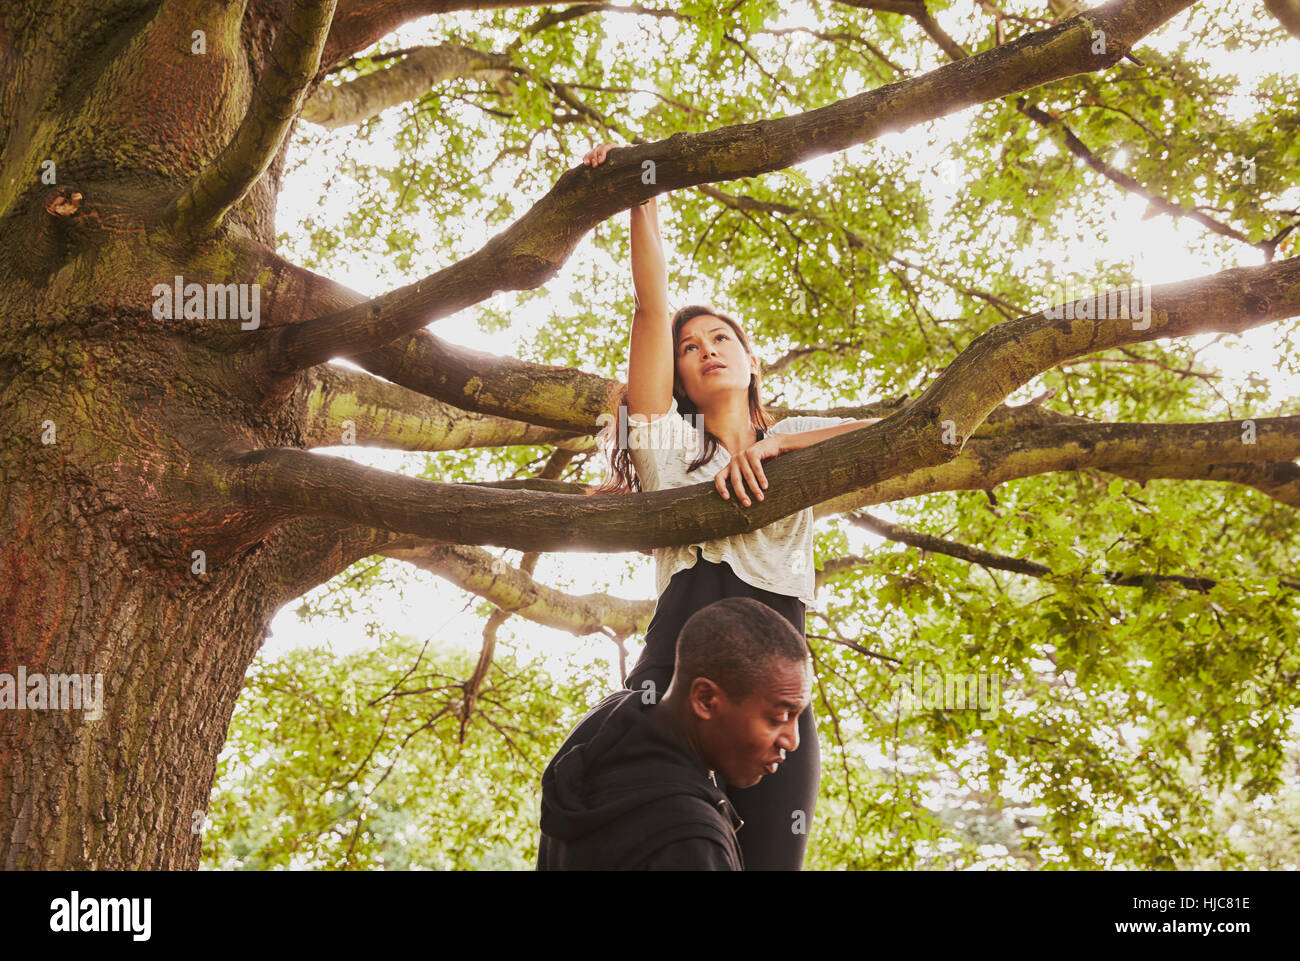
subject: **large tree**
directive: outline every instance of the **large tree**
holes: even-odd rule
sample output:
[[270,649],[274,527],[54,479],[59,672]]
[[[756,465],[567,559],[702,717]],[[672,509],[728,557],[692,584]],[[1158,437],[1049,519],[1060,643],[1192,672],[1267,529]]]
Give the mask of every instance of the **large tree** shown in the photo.
[[[542,551],[636,551],[755,529],[808,506],[927,551],[1025,578],[1007,591],[992,575],[974,604],[954,573],[848,555],[842,535],[820,538],[824,580],[855,576],[818,632],[821,696],[838,742],[873,722],[882,665],[931,654],[951,668],[1024,669],[1026,685],[1084,687],[1089,672],[1147,699],[1141,717],[1160,749],[1142,753],[1145,784],[1114,789],[1118,800],[1162,804],[1173,792],[1158,759],[1178,753],[1177,730],[1197,709],[1214,713],[1214,771],[1275,784],[1286,717],[1295,706],[1294,509],[1300,506],[1300,417],[1265,413],[1262,393],[1220,399],[1186,344],[1198,334],[1235,334],[1300,315],[1300,262],[1293,250],[1297,102],[1283,83],[1261,85],[1245,113],[1225,109],[1225,80],[1196,54],[1222,45],[1274,46],[1285,34],[1263,5],[1244,14],[1186,0],[1116,0],[1106,5],[808,1],[819,27],[779,27],[780,4],[763,0],[626,7],[444,0],[21,0],[0,12],[0,426],[2,671],[104,674],[103,717],[48,710],[0,711],[0,863],[11,868],[193,868],[201,854],[193,816],[205,810],[236,698],[271,618],[287,603],[375,553],[419,564],[514,613],[579,634],[599,631],[619,641],[645,628],[649,604],[551,590],[531,578]],[[493,294],[544,288],[593,229],[650,196],[674,193],[683,215],[671,241],[745,313],[760,343],[785,345],[765,373],[836,404],[776,411],[883,417],[879,423],[771,462],[767,498],[747,509],[703,486],[644,494],[588,496],[594,433],[624,352],[625,295],[588,298],[524,359],[459,348],[425,328],[476,304],[505,327]],[[1117,296],[1050,309],[1063,274],[1032,254],[1075,228],[1107,234],[1088,219],[1109,191],[1143,197],[1150,213],[1194,224],[1221,270],[1149,290],[1148,314],[1116,316]],[[346,225],[316,229],[310,255],[291,260],[274,219],[291,139],[358,125],[352,173],[366,184],[364,145],[385,109],[412,102],[397,142],[411,162],[367,172],[390,189]],[[931,745],[940,757],[958,740],[983,743],[995,785],[1015,757],[1047,793],[1052,821],[1078,804],[1069,785],[1094,752],[1058,714],[1059,741],[937,717]],[[961,195],[946,213],[933,210],[907,157],[872,140],[969,110]],[[369,298],[312,269],[342,250],[380,240],[400,269],[413,261],[412,217],[433,215],[444,233],[430,274]],[[312,449],[347,444],[474,456],[433,479],[386,472]],[[424,45],[399,48],[385,38],[420,16],[492,10]],[[605,17],[638,17],[659,40],[608,63]],[[888,585],[875,596],[905,616],[901,633],[848,624],[868,607],[869,574]],[[860,509],[916,500],[935,533],[892,526]],[[851,157],[822,182],[763,176],[836,151]],[[1160,510],[1225,516],[1215,538],[1173,532]],[[1070,269],[1103,293],[1133,280],[1114,264],[1091,262]],[[596,170],[576,165],[581,148],[604,136],[631,143]],[[520,179],[511,196],[485,196],[483,180],[513,154]],[[843,742],[844,778],[827,807],[853,807],[881,785],[856,788]],[[1172,51],[1142,45],[1177,16],[1195,41]],[[861,858],[863,839],[899,828],[865,818],[837,842]],[[456,709],[471,717],[499,618]],[[643,76],[657,77],[654,108],[634,116],[625,99]],[[456,227],[476,220],[499,232],[467,252]],[[1045,607],[1022,602],[1043,579],[1058,585]],[[492,545],[526,552],[512,569],[482,549]],[[1175,855],[1151,822],[1152,864]],[[1195,697],[1175,694],[1169,676],[1204,680]],[[1031,383],[1046,387],[1031,403],[1005,403]],[[422,147],[428,135],[440,138],[438,163]],[[1094,697],[1087,725],[1113,705]]]

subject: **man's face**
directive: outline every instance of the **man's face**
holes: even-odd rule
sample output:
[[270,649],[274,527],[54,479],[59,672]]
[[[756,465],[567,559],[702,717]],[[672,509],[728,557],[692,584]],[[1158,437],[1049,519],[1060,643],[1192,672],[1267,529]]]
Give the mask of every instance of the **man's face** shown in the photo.
[[798,716],[810,703],[812,676],[810,661],[796,662],[774,657],[766,680],[741,701],[732,700],[716,685],[711,684],[712,694],[705,703],[696,703],[696,712],[702,722],[699,726],[700,743],[707,762],[732,786],[749,787],[758,783],[765,774],[773,773],[789,753],[799,747]]

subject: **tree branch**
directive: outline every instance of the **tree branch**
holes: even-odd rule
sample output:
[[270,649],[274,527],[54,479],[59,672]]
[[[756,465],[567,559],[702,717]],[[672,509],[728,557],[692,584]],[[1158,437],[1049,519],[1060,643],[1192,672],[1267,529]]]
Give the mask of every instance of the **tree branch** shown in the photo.
[[[556,500],[551,494],[432,483],[371,470],[348,461],[287,449],[253,451],[239,458],[231,483],[236,499],[251,507],[337,517],[379,528],[464,543],[496,544],[530,550],[567,549],[616,550],[674,545],[753,530],[803,508],[958,458],[971,433],[1007,395],[1042,371],[1076,355],[1129,343],[1217,330],[1239,332],[1269,320],[1300,313],[1300,257],[1274,264],[1229,270],[1210,277],[1150,289],[1150,316],[1140,331],[1131,320],[1056,319],[1038,313],[999,325],[979,336],[915,401],[875,424],[782,456],[767,471],[772,486],[766,498],[748,507],[718,497],[711,483],[634,495],[604,495]],[[1290,460],[1300,455],[1300,418],[1257,418],[1252,443],[1243,443],[1242,424],[1091,424],[1047,430],[1071,432],[1071,442],[1062,447],[1054,436],[1051,458],[1026,435],[970,441],[977,456],[999,448],[980,476],[983,486],[1000,473],[1153,463],[1154,437],[1176,445],[1165,459],[1206,464]]]
[[[1033,561],[1001,555],[954,541],[910,530],[864,513],[852,513],[848,518],[854,525],[872,532],[889,540],[905,544],[925,552],[944,554],[977,565],[1049,579],[1056,575],[1051,568]],[[1219,582],[1215,578],[1145,572],[1137,574],[1125,574],[1108,570],[1103,572],[1105,579],[1116,586],[1143,586],[1150,581],[1175,583],[1201,592],[1207,592]],[[1279,582],[1292,589],[1300,589],[1300,582],[1280,577]]]
[[177,232],[200,235],[214,231],[228,210],[240,201],[271,164],[299,110],[306,91],[317,72],[321,50],[333,16],[336,0],[295,0],[292,9],[279,30],[261,78],[254,88],[248,111],[228,146],[171,202],[164,218]]
[[[697,133],[679,133],[657,143],[617,150],[600,170],[580,166],[567,171],[530,211],[472,255],[425,278],[338,313],[250,334],[267,369],[285,373],[377,347],[504,290],[532,289],[552,279],[590,228],[651,195],[713,181],[741,178],[787,167],[814,156],[868,141],[887,130],[897,130],[1061,78],[1111,65],[1137,40],[1190,4],[1193,0],[1117,0],[1059,25],[918,76],[801,114]],[[1107,54],[1092,53],[1094,30],[1106,33]],[[655,183],[642,183],[642,160],[654,161]]]
[[[593,432],[598,415],[608,410],[609,389],[617,383],[579,370],[536,365],[445,345],[425,332],[405,339],[405,351],[392,344],[381,352],[390,363],[375,368],[382,376],[464,407],[493,410],[504,416],[578,432]],[[1210,329],[1237,331],[1299,311],[1296,301],[1297,259],[1255,268],[1246,268],[1150,291],[1152,326],[1145,332],[1131,331],[1132,321],[1051,322],[1035,314],[982,335],[981,342],[1005,327],[1022,333],[1004,333],[1000,352],[1014,358],[1016,336],[1023,336],[1027,345],[1037,343],[1025,325],[1039,328],[1043,337],[1067,337],[1070,351],[1094,352],[1127,342],[1158,339],[1156,324],[1168,324],[1169,334],[1181,336]],[[1082,459],[1076,450],[1067,457],[1038,453],[1037,460],[1020,458],[1015,471],[989,472],[969,449],[953,463],[931,465],[907,477],[860,484],[861,491],[845,493],[814,509],[818,517],[940,490],[983,489],[1008,479],[1051,471],[1106,466],[1102,461]],[[1144,453],[1157,468],[1148,475],[1248,483],[1284,503],[1300,507],[1300,486],[1294,481],[1295,465],[1232,463],[1200,465],[1184,463],[1182,450]],[[975,439],[1002,436],[1035,428],[1094,422],[1029,404],[1012,407],[998,403],[971,433]],[[286,297],[302,301],[303,308],[346,303],[360,295],[304,269],[271,260],[286,286]],[[891,425],[900,422],[893,414],[911,408],[900,399],[829,410],[773,409],[780,416],[820,415],[856,418],[887,417]],[[875,428],[864,428],[816,447],[827,452]],[[1131,457],[1112,472],[1138,478],[1142,469]],[[1059,445],[1069,437],[1037,434],[1038,444]],[[1064,360],[1048,351],[1040,362],[1047,368]],[[772,463],[778,472],[792,453]],[[1166,290],[1175,295],[1163,311]],[[1033,455],[1035,444],[1029,444],[1023,454]],[[510,372],[499,378],[499,366]],[[999,366],[992,360],[988,374]],[[1023,370],[1018,377],[1035,376]],[[821,465],[809,469],[821,474]]]
[[783,372],[795,363],[811,354],[819,352],[826,352],[838,355],[845,355],[859,350],[863,347],[861,343],[842,341],[836,341],[830,344],[819,344],[792,348],[774,361],[762,364],[762,372],[764,377],[775,375]]
[[263,566],[256,568],[257,576],[268,598],[268,609],[272,614],[288,603],[332,579],[358,561],[385,547],[418,546],[419,540],[406,535],[357,526],[325,518],[302,518],[282,524],[255,549],[264,552]]
[[[378,350],[348,358],[370,372],[424,396],[440,400],[457,408],[577,434],[592,434],[597,430],[598,418],[610,410],[610,397],[622,383],[576,368],[539,364],[458,346],[422,330],[403,337]],[[263,249],[259,251],[260,261],[278,282],[268,295],[284,305],[281,311],[296,316],[341,309],[366,301],[364,295]],[[881,402],[852,408],[865,418],[880,416],[898,406]],[[766,409],[778,419],[805,413],[822,416],[822,412],[797,412],[774,406]],[[859,416],[855,414],[830,414],[826,416]]]
[[316,518],[292,521],[280,527],[267,541],[262,570],[268,583],[273,584],[271,610],[275,610],[338,575],[360,559],[376,554],[411,563],[495,604],[499,609],[580,637],[599,632],[617,642],[647,629],[656,602],[627,600],[603,593],[570,595],[538,583],[531,577],[538,555],[526,555],[518,569],[505,564],[486,551],[472,546],[429,543],[418,538]]
[[573,451],[591,449],[594,443],[589,435],[541,427],[511,419],[471,413],[364,373],[333,365],[314,368],[296,389],[294,404],[300,409],[304,444],[308,447],[336,446],[346,444],[413,451],[434,451],[519,445],[557,445]]
[[[1144,320],[1116,317],[1118,300],[1129,292],[1112,291],[1071,301],[1053,321],[1055,312],[1033,314],[994,326],[976,338],[936,379],[917,400],[916,405],[933,411],[941,421],[949,418],[960,437],[966,437],[1005,397],[1043,371],[1070,359],[1129,344],[1214,331],[1238,333],[1267,321],[1300,314],[1300,257],[1252,268],[1238,268],[1189,281],[1144,288],[1147,300]],[[1104,313],[1108,319],[1090,319]]]
[[1300,467],[1288,460],[1269,463],[1237,463],[1201,465],[1167,461],[1158,465],[1134,466],[1112,466],[1105,469],[1119,476],[1142,482],[1153,479],[1184,479],[1230,483],[1252,487],[1281,503],[1300,510]]
[[1265,6],[1278,21],[1293,37],[1300,38],[1300,0],[1265,0]]
[[330,129],[358,124],[393,106],[419,99],[436,84],[453,78],[477,78],[496,81],[500,87],[510,75],[511,60],[508,55],[482,52],[455,43],[414,48],[394,64],[344,83],[320,85],[304,106],[302,113],[303,119]]
[[[277,582],[276,608],[333,577],[363,557],[376,553],[411,563],[497,605],[499,614],[515,614],[539,624],[583,637],[597,632],[618,641],[647,630],[655,608],[654,600],[631,601],[602,593],[570,595],[540,584],[532,576],[537,554],[527,554],[518,568],[506,564],[482,549],[463,545],[419,544],[415,538],[357,527],[338,528],[325,520],[302,520],[281,528],[272,549],[291,579]],[[1034,563],[995,554],[908,530],[874,518],[855,515],[850,520],[887,538],[928,551],[946,554],[990,567],[1038,576],[1050,576],[1050,569]],[[1115,575],[1106,573],[1113,584],[1139,587],[1146,576],[1202,590],[1213,586],[1215,580],[1174,575]],[[827,560],[817,574],[818,587],[831,578],[868,564],[868,558],[851,555]],[[1279,582],[1300,590],[1300,583],[1282,577]]]
[[1177,218],[1186,216],[1196,221],[1215,233],[1265,250],[1270,259],[1276,244],[1269,245],[1267,241],[1256,243],[1231,226],[1220,222],[1196,209],[1186,209],[1148,190],[1133,177],[1098,158],[1062,120],[1031,104],[1022,97],[1016,101],[1017,110],[1041,127],[1058,136],[1066,149],[1088,167],[1127,191],[1145,199],[1153,209]]
[[[494,602],[499,599],[515,613],[576,634],[592,633],[591,625],[607,624],[618,636],[630,618],[636,622],[633,632],[642,632],[654,608],[621,607],[629,603],[614,599],[614,609],[604,606],[604,595],[568,596],[534,584],[517,572],[502,574],[501,567],[487,553],[468,546],[423,543],[417,538],[320,519],[305,519],[286,523],[268,541],[271,560],[265,580],[277,585],[274,609],[327,581],[360,558],[376,552],[410,561]],[[1057,447],[1038,450],[1050,456],[1026,470],[1029,457],[996,476],[988,476],[986,463],[1000,461],[1014,445],[1034,450],[1035,444],[1004,436],[1007,446],[988,446],[973,441],[963,457],[932,472],[924,471],[899,479],[902,483],[862,491],[860,501],[877,504],[941,490],[981,489],[1018,477],[1059,469],[1079,469],[1088,465],[1141,482],[1157,478],[1190,479],[1250,485],[1284,503],[1300,509],[1300,467],[1291,462],[1202,464],[1184,458],[1178,433],[1157,438],[1146,454],[1130,453],[1128,459],[1139,460],[1146,455],[1158,461],[1137,466],[1102,465],[1114,449],[1100,448],[1096,464],[1065,463],[1061,447],[1086,447],[1086,438],[1072,438],[1068,429],[1063,433],[1036,431],[1030,440]],[[827,562],[818,574],[818,583],[852,561],[839,559]],[[1003,425],[1015,422],[1012,413],[1026,408],[1006,408]],[[837,512],[833,501],[822,505],[819,516]],[[1041,411],[1046,416],[1075,421],[1070,415]],[[1184,425],[1151,425],[1158,434],[1163,427]],[[536,597],[535,606],[520,599]]]
[[[420,331],[367,356],[354,358],[387,379],[458,407],[578,433],[595,431],[598,416],[608,411],[610,392],[619,382],[576,369],[539,365],[462,348]],[[1232,483],[1252,486],[1285,505],[1300,508],[1300,469],[1289,463],[1184,464],[1177,452],[1168,453],[1148,471],[1136,466],[1116,466],[1109,472],[1135,480],[1159,477]],[[982,489],[1016,477],[1059,469],[1045,459],[1039,471],[1018,472],[984,484],[969,464],[973,454],[968,450],[957,460],[845,496],[813,508],[818,517],[940,490]],[[272,256],[267,263],[286,286],[286,296],[301,304],[300,312],[334,308],[363,300],[362,295],[317,274]],[[1056,412],[1031,403],[1015,406],[999,404],[972,433],[973,438],[995,437],[1042,427],[1095,423],[1083,417]],[[889,416],[903,405],[905,398],[828,409],[768,408],[774,416],[826,416],[865,419]],[[1063,461],[1060,470],[1076,469]],[[576,450],[577,441],[565,446]]]
[[1094,468],[1138,481],[1161,478],[1231,482],[1251,486],[1287,505],[1300,509],[1300,468],[1291,462],[1300,457],[1300,452],[1287,437],[1295,437],[1297,418],[1270,418],[1255,421],[1279,432],[1266,451],[1242,443],[1242,421],[1196,424],[1074,424],[969,440],[960,458],[842,495],[813,507],[816,518],[849,512],[864,507],[942,491],[989,490],[1007,481],[1059,471]]
[[905,15],[915,20],[922,30],[954,59],[959,59],[967,56],[964,50],[938,25],[929,12],[924,0],[835,0],[845,5],[857,8]]
[[450,12],[507,9],[552,5],[556,0],[340,0],[321,56],[320,71],[328,70],[355,53],[367,48],[408,22],[426,16]]
[[[1151,208],[1174,217],[1188,216],[1220,235],[1261,248],[1269,261],[1273,258],[1276,247],[1283,234],[1271,240],[1252,242],[1248,237],[1229,225],[1222,223],[1195,209],[1188,210],[1146,189],[1134,178],[1098,158],[1061,119],[1033,105],[1029,105],[1024,97],[1017,97],[1016,104],[1018,111],[1051,133],[1058,135],[1066,149],[1092,169],[1122,188],[1148,201]],[[836,0],[851,6],[905,14],[914,18],[951,59],[959,60],[968,56],[965,50],[940,29],[930,16],[923,0],[900,0],[878,3],[867,0]],[[1004,14],[994,8],[999,25]]]
[[654,602],[630,601],[604,593],[569,595],[538,583],[526,572],[504,564],[486,550],[468,545],[442,545],[380,551],[385,555],[411,563],[493,603],[500,609],[543,625],[581,636],[599,633],[619,639],[645,631],[653,614]]
[[[498,606],[487,619],[482,633],[483,639],[479,657],[472,675],[462,686],[463,695],[460,713],[459,740],[463,743],[466,727],[475,707],[479,693],[494,656],[498,629],[510,618],[510,612]],[[555,450],[538,476],[547,479],[557,479],[573,455]],[[539,554],[534,552],[524,555],[519,568],[519,573],[530,578],[534,573]]]
[[1187,368],[1174,367],[1158,359],[1134,356],[1129,351],[1122,349],[1129,356],[1122,358],[1110,358],[1094,357],[1065,362],[1059,366],[1063,367],[1082,365],[1095,363],[1100,364],[1133,365],[1150,365],[1177,375],[1181,378],[1194,377],[1207,381],[1222,379],[1223,375]]
[[[478,548],[458,544],[454,547],[426,547],[388,552],[392,556],[410,560],[492,601],[498,607],[484,632],[484,652],[474,676],[466,685],[466,708],[462,718],[467,717],[479,684],[495,643],[495,629],[513,612],[536,622],[569,631],[579,636],[600,632],[613,640],[623,652],[621,643],[628,635],[646,630],[654,612],[655,603],[627,601],[604,593],[573,596],[537,584],[533,577],[540,554],[535,552],[524,553],[518,569],[512,568]],[[544,481],[558,481],[573,455],[569,452],[556,450],[536,477]]]

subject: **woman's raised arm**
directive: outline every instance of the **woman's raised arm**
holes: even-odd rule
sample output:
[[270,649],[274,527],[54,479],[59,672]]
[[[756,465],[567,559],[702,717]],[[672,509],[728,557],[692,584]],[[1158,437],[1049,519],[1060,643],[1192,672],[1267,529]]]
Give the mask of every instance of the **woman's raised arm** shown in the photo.
[[[628,374],[628,413],[648,418],[656,417],[667,411],[671,405],[674,368],[674,351],[668,310],[666,261],[659,232],[656,197],[630,209],[631,253],[635,308],[631,329]],[[611,149],[620,145],[606,142],[594,149],[584,159],[584,164],[599,165]]]

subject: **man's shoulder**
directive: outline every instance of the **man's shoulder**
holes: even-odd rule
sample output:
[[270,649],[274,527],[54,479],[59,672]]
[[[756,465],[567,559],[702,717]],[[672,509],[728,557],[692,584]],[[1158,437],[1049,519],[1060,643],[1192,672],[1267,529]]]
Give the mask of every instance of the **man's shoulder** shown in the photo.
[[543,868],[576,869],[636,869],[657,855],[674,863],[699,861],[699,869],[727,869],[740,861],[735,831],[723,793],[681,742],[654,723],[639,691],[625,690],[608,695],[588,713],[543,777]]
[[610,712],[626,702],[631,698],[639,696],[639,692],[629,689],[618,689],[606,695],[589,710],[587,716],[591,716]]
[[583,740],[585,735],[589,735],[593,727],[598,727],[613,714],[626,705],[628,711],[634,710],[632,706],[627,704],[629,698],[637,696],[637,692],[625,689],[615,691],[607,695],[600,701],[589,709],[574,727],[566,740],[573,741]]

